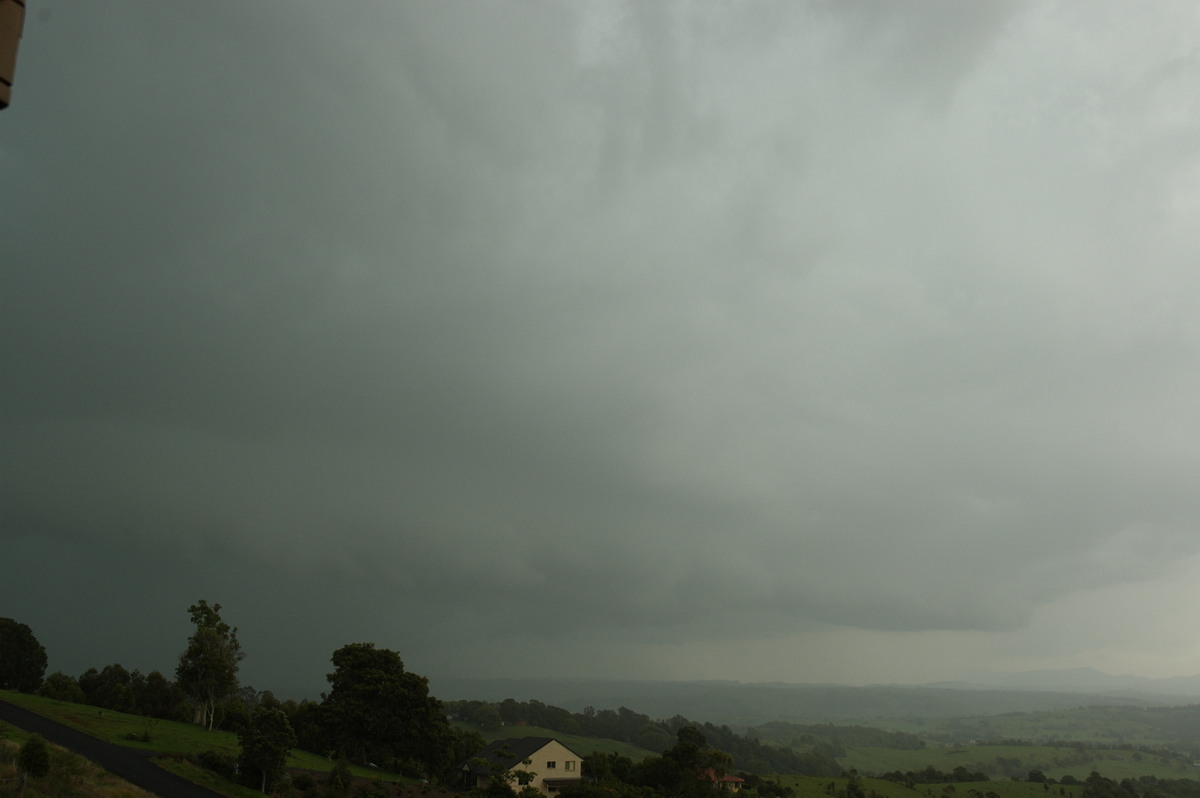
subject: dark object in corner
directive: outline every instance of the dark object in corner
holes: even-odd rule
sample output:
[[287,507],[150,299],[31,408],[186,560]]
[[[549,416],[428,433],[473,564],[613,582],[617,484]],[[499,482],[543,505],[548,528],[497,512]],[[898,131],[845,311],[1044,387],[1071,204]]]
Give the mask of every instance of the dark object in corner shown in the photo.
[[10,105],[18,45],[22,34],[25,10],[25,0],[0,0],[0,110]]

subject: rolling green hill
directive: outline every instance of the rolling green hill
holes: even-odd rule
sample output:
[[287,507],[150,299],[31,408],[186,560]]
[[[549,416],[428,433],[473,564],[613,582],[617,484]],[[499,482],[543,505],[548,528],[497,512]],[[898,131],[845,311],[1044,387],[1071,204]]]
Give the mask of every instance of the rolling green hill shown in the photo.
[[[59,701],[29,694],[0,690],[0,699],[34,712],[103,740],[132,748],[154,751],[167,755],[159,760],[160,766],[230,795],[259,794],[252,791],[242,792],[242,788],[219,779],[207,784],[208,772],[183,760],[182,755],[196,754],[209,750],[236,756],[240,750],[236,733],[217,730],[207,731],[193,724],[149,718],[86,705]],[[331,769],[332,763],[324,757],[310,752],[294,749],[288,759],[286,767],[326,772]],[[390,781],[411,781],[392,774],[351,765],[351,771],[359,776]]]
[[656,755],[652,752],[630,744],[607,739],[572,735],[541,727],[525,725],[510,725],[486,730],[474,724],[456,721],[451,725],[481,734],[486,742],[502,739],[528,737],[553,737],[583,757],[595,752],[613,753],[630,758],[633,762],[638,762],[646,757]]
[[879,723],[887,728],[911,732],[929,740],[949,741],[1021,739],[1035,741],[1055,741],[1108,742],[1170,747],[1191,753],[1193,759],[1200,758],[1200,703],[1167,707],[1096,705],[1045,711],[1027,711],[988,715],[973,715],[942,719],[914,717],[890,718]]

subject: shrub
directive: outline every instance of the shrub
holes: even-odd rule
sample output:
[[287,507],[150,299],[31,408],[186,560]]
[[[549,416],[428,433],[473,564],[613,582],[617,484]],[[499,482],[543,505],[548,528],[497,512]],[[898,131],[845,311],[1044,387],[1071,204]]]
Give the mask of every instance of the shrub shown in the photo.
[[197,764],[222,776],[232,781],[236,774],[237,756],[233,754],[211,750],[206,750],[196,755],[195,760]]
[[352,775],[347,762],[343,759],[339,759],[334,765],[326,782],[329,788],[330,793],[334,795],[347,795],[352,782]]
[[50,754],[49,749],[43,738],[35,734],[30,736],[20,750],[18,758],[18,766],[20,770],[35,778],[41,778],[47,775],[50,769]]

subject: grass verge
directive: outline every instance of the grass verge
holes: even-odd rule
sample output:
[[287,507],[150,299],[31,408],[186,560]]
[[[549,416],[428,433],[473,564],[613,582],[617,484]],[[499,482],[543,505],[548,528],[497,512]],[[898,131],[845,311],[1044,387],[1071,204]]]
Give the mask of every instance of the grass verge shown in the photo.
[[[221,730],[208,731],[196,725],[129,714],[87,705],[58,701],[39,696],[0,690],[0,699],[29,710],[102,740],[127,747],[167,754],[194,755],[209,750],[237,756],[241,750],[235,733]],[[329,772],[334,764],[324,756],[293,748],[285,765],[290,768]],[[397,774],[351,765],[353,775],[374,779],[406,783],[413,781]]]

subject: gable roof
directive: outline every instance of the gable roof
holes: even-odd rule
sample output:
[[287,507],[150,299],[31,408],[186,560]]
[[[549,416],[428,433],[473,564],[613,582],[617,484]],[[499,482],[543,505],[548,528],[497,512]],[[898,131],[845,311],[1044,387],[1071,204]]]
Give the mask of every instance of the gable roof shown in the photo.
[[714,768],[708,768],[701,771],[699,775],[701,780],[726,783],[742,783],[746,780],[730,774],[725,774],[718,776]]
[[[577,758],[583,758],[553,738],[541,737],[526,737],[522,738],[499,739],[494,741],[468,759],[462,767],[480,775],[485,775],[491,773],[491,765],[499,764],[506,770],[512,769],[552,742],[557,742]],[[476,763],[475,759],[483,759],[487,761],[487,767]]]

